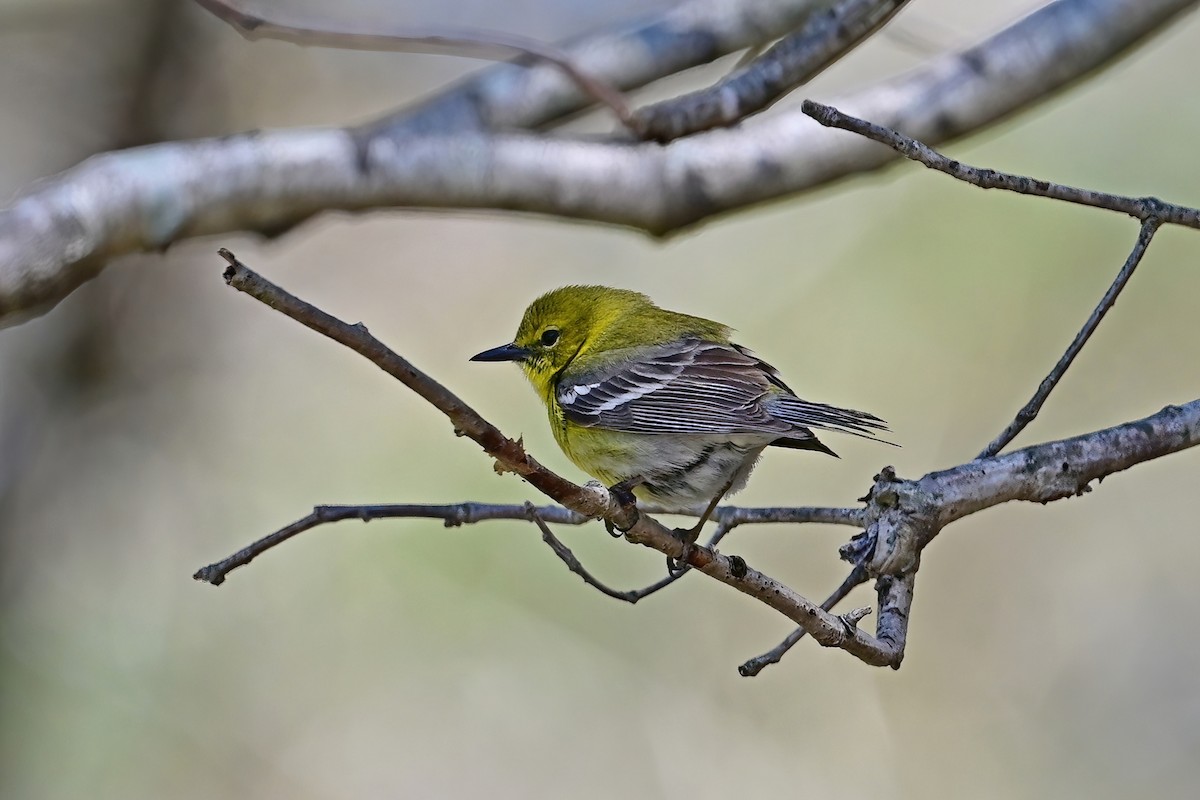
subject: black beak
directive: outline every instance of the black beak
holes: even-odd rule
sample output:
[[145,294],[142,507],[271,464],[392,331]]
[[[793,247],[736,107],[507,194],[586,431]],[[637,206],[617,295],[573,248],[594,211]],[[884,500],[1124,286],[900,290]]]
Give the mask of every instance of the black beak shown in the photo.
[[470,359],[471,361],[488,362],[503,362],[510,361],[517,362],[524,361],[532,355],[531,350],[512,344],[507,344],[477,354]]

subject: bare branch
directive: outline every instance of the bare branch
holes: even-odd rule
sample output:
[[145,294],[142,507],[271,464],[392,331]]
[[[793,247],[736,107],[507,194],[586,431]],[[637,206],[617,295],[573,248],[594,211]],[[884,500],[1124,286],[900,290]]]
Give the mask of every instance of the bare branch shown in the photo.
[[[248,564],[261,554],[299,534],[325,524],[352,519],[366,522],[379,519],[410,518],[441,519],[447,528],[493,519],[530,519],[526,506],[494,505],[467,502],[453,505],[400,504],[346,505],[317,505],[310,514],[267,536],[257,540],[228,557],[199,569],[193,576],[197,580],[220,586],[232,570]],[[568,524],[581,524],[590,518],[559,506],[546,506],[533,509],[543,520]]]
[[525,506],[528,518],[537,526],[542,535],[543,540],[568,568],[572,572],[580,576],[584,583],[593,587],[606,596],[629,603],[636,603],[640,598],[637,592],[614,590],[594,577],[582,564],[569,548],[556,537],[546,523],[540,516],[535,505],[527,502]]
[[713,86],[640,109],[633,116],[631,127],[643,138],[664,142],[713,128],[730,126],[767,108],[791,90],[808,82],[883,26],[906,4],[907,0],[841,0],[826,13],[814,16],[798,31],[783,38],[764,53]]
[[[863,509],[811,507],[789,507],[763,508],[728,506],[721,506],[713,513],[713,519],[724,525],[733,526],[745,524],[776,523],[811,523],[845,525],[856,527],[863,527],[864,514]],[[691,516],[699,516],[699,510],[692,510]]]
[[825,126],[846,130],[889,146],[905,157],[983,189],[998,189],[1123,213],[1143,221],[1154,219],[1200,230],[1200,209],[1163,202],[1156,198],[1135,198],[1068,186],[1023,176],[967,165],[943,155],[917,140],[886,127],[845,114],[834,107],[807,100],[802,105],[803,112]]
[[[451,527],[491,520],[530,520],[529,504],[492,504],[465,502],[454,504],[399,504],[319,505],[308,515],[271,534],[256,541],[221,561],[203,567],[193,575],[195,579],[219,586],[232,570],[250,563],[253,559],[298,534],[322,525],[347,520],[371,521],[385,519],[436,519]],[[745,524],[776,523],[819,523],[848,525],[862,527],[864,515],[863,509],[804,507],[788,508],[721,506],[712,515],[719,526],[706,546],[713,547],[734,527]],[[579,525],[594,519],[558,505],[534,506],[532,511],[545,523]],[[699,516],[703,509],[668,509],[652,504],[640,506],[641,511],[652,514],[666,513]],[[643,589],[631,593],[639,599],[653,592]]]
[[634,120],[623,95],[615,89],[578,68],[566,52],[535,39],[497,31],[477,31],[458,29],[452,31],[403,29],[387,32],[334,30],[322,24],[285,24],[244,12],[224,0],[194,0],[219,19],[228,23],[249,40],[270,39],[305,46],[355,50],[440,53],[489,60],[500,60],[519,55],[550,63],[574,83],[583,94],[600,105],[608,107],[625,127],[633,129]]
[[[621,22],[609,30],[592,33],[562,45],[562,50],[580,70],[619,90],[631,90],[745,48],[757,46],[797,29],[814,13],[827,6],[829,0],[687,0],[659,14],[632,23]],[[415,106],[396,111],[358,130],[363,141],[379,138],[403,139],[416,134],[544,128],[560,122],[585,108],[589,100],[560,71],[548,65],[536,64],[524,68],[513,65],[494,66]]]
[[1018,413],[1014,419],[976,458],[984,458],[997,454],[1006,446],[1035,418],[1053,390],[1089,339],[1107,312],[1115,303],[1117,298],[1133,274],[1161,223],[1156,217],[1150,217],[1143,221],[1135,244],[1118,275],[1056,365],[1041,383],[1032,398]]
[[916,570],[922,550],[948,525],[964,517],[1012,500],[1046,503],[1091,492],[1091,483],[1129,468],[1200,444],[1200,398],[1180,406],[1169,406],[1148,417],[1066,439],[1034,445],[1005,454],[982,458],[914,480],[900,479],[890,466],[881,471],[867,499],[867,529],[842,548],[842,557],[855,563],[864,560],[869,575],[905,575]]
[[[567,566],[570,571],[580,576],[584,582],[609,597],[633,604],[669,586],[687,574],[688,569],[670,573],[658,581],[640,589],[632,590],[614,590],[591,575],[568,547],[558,539],[539,515],[538,510],[532,503],[525,503],[530,519],[536,524],[542,534],[543,540]],[[712,549],[732,530],[733,526],[722,523],[717,525],[713,533],[705,546]]]
[[[234,230],[279,233],[327,209],[364,210],[391,207],[508,209],[625,225],[662,236],[713,217],[879,167],[896,156],[872,143],[815,128],[809,118],[798,111],[757,117],[734,129],[710,131],[667,146],[556,139],[531,134],[429,133],[429,127],[377,129],[373,135],[336,129],[280,131],[156,145],[101,155],[33,187],[0,214],[0,322],[54,304],[98,272],[108,258],[140,250],[158,250],[189,236]],[[966,52],[933,60],[923,68],[846,99],[848,107],[933,144],[973,131],[1022,108],[1111,61],[1200,0],[1058,0]]]
[[963,517],[1011,500],[1045,503],[1089,492],[1091,483],[1142,462],[1200,445],[1200,399],[1181,406],[1170,406],[1146,418],[1067,439],[1032,446],[1007,454],[983,458],[915,480],[899,479],[890,467],[882,470],[866,500],[867,529],[842,548],[842,557],[866,568],[867,574],[877,576],[880,616],[876,631],[876,647],[890,655],[887,663],[896,668],[903,657],[915,578],[922,551],[947,525]]
[[1013,499],[1044,503],[1090,492],[1090,483],[1134,465],[1200,444],[1200,399],[1183,406],[1169,406],[1151,417],[1064,440],[1037,445],[1007,454],[980,459],[912,481],[899,479],[890,467],[881,471],[867,499],[867,529],[842,548],[843,558],[865,566],[868,574],[877,577],[880,616],[874,643],[880,653],[888,653],[887,664],[897,668],[903,657],[916,573],[922,551],[950,522]]
[[892,652],[893,656],[889,664],[893,669],[899,669],[905,650],[908,624],[913,598],[916,570],[912,569],[899,575],[884,575],[877,580],[876,589],[880,613],[876,635],[879,641]]
[[[768,666],[778,663],[787,652],[807,634],[804,628],[796,628],[778,645],[770,651],[748,660],[737,669],[741,677],[755,677]],[[827,611],[831,611],[855,588],[868,580],[867,572],[862,564],[858,564],[852,570],[845,580],[822,602],[821,607]]]
[[942,527],[967,515],[1013,500],[1043,503],[1088,493],[1091,483],[1141,463],[1180,451],[1200,444],[1200,399],[1179,406],[1171,405],[1145,418],[1079,436],[1032,446],[1006,454],[973,461],[947,471],[931,473],[919,481],[920,491],[937,490],[938,521]]
[[[492,520],[528,520],[537,523],[547,543],[569,568],[607,595],[633,604],[675,582],[683,573],[672,575],[641,589],[625,591],[612,590],[592,578],[565,545],[544,527],[547,523],[581,525],[593,519],[558,505],[536,506],[529,503],[512,505],[466,502],[446,505],[414,504],[318,505],[310,514],[251,544],[226,558],[197,570],[193,577],[197,580],[220,586],[232,570],[248,564],[257,557],[297,535],[322,525],[348,520],[370,521],[385,519],[438,519],[448,528]],[[824,517],[826,512],[842,509],[794,509],[721,507],[713,517],[719,522],[705,546],[714,547],[735,527],[742,524],[813,521],[807,511],[820,512],[815,517]],[[654,514],[654,507],[642,509]]]

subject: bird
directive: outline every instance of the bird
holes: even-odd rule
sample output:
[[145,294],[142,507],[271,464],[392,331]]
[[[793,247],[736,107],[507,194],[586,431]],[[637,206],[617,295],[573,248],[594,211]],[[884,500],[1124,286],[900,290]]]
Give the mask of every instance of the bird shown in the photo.
[[814,428],[876,439],[875,432],[888,430],[885,422],[872,414],[803,400],[784,382],[777,369],[731,339],[732,328],[712,320],[660,308],[648,296],[632,290],[593,285],[570,285],[547,292],[527,306],[512,342],[474,355],[472,362],[517,362],[545,405],[556,443],[577,467],[608,485],[631,491],[636,499],[683,511],[707,504],[696,525],[683,536],[690,546],[723,497],[742,489],[767,446],[837,455],[817,438]]

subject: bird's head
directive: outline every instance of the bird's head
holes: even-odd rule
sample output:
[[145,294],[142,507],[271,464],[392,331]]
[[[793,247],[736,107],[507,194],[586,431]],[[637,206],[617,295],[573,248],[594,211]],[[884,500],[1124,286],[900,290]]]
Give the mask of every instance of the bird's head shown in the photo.
[[572,285],[553,290],[534,301],[526,310],[513,342],[475,355],[473,361],[517,361],[540,394],[548,391],[556,376],[573,360],[586,352],[601,353],[652,342],[659,339],[654,318],[663,312],[644,295],[633,291],[606,287]]

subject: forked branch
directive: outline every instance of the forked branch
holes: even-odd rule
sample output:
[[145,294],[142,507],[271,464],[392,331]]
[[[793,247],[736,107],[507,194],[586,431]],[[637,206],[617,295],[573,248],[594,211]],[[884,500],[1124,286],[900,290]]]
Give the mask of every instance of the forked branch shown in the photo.
[[919,141],[900,132],[844,113],[833,107],[807,100],[801,105],[804,112],[825,126],[846,130],[888,146],[905,157],[962,181],[986,189],[999,189],[1122,213],[1136,218],[1142,223],[1134,245],[1117,276],[1062,356],[1010,424],[980,452],[977,458],[985,458],[999,453],[1035,418],[1050,395],[1128,283],[1158,229],[1165,223],[1200,229],[1200,209],[1165,202],[1153,197],[1137,198],[1068,186],[1034,178],[969,165],[950,158]]
[[778,42],[715,85],[640,109],[633,114],[632,127],[643,138],[665,142],[717,127],[728,127],[768,107],[789,92],[811,80],[880,29],[906,4],[908,0],[840,0],[824,13],[812,16],[803,27]]

